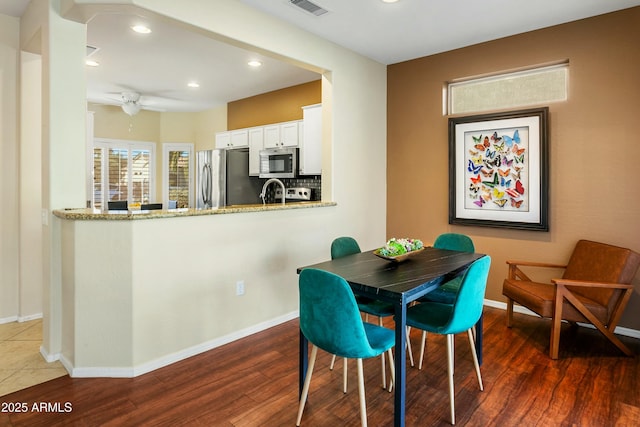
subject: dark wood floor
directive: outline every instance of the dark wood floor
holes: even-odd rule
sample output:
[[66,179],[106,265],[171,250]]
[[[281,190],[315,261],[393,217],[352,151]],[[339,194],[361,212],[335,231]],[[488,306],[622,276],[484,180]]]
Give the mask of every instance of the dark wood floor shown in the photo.
[[[65,377],[1,397],[0,426],[185,426],[294,426],[297,406],[297,384],[298,336],[297,321],[293,321],[134,379],[73,379]],[[485,307],[485,349],[482,369],[485,391],[479,392],[465,335],[456,337],[456,413],[458,426],[640,426],[640,358],[624,357],[596,331],[567,325],[561,336],[560,361],[548,359],[549,322],[516,313],[514,329],[505,328],[505,311]],[[408,369],[406,426],[449,426],[444,338],[430,334],[424,370]],[[359,426],[355,361],[350,362],[348,394],[341,393],[341,362],[334,371],[329,371],[329,355],[320,353],[302,426]],[[365,361],[369,426],[391,426],[393,418],[393,395],[380,388],[380,367],[378,358]],[[634,352],[640,353],[640,343],[637,339],[622,338]],[[36,412],[33,407],[43,402],[59,412]],[[23,402],[27,407],[27,413],[7,413]],[[418,334],[414,330],[412,340],[417,343]]]

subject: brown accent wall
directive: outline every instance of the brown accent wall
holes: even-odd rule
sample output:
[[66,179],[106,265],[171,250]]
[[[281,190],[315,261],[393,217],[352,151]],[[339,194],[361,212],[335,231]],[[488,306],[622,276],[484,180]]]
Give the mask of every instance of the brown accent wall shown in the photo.
[[[445,232],[465,233],[473,238],[478,251],[493,256],[486,298],[504,302],[501,294],[502,282],[507,273],[505,259],[566,262],[577,239],[585,238],[631,248],[640,253],[640,129],[640,6],[621,11],[388,66],[387,237],[417,237],[431,243],[438,234]],[[550,232],[538,232],[448,225],[448,151],[447,116],[443,114],[443,86],[450,80],[545,64],[569,60],[569,100],[564,102],[549,104],[550,154]],[[640,317],[635,315],[640,309],[640,273],[634,279],[636,290],[621,322],[622,326],[640,330]],[[562,272],[554,271],[541,277],[558,276]]]
[[302,111],[301,107],[321,103],[321,80],[294,86],[228,103],[227,118],[228,130],[238,129],[302,119]]

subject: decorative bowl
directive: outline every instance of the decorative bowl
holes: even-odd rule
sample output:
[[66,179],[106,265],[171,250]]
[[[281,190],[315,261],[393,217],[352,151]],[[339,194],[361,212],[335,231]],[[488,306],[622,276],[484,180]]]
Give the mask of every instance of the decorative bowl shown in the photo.
[[395,256],[387,256],[383,255],[380,253],[380,249],[376,249],[373,253],[377,256],[386,260],[394,262],[401,262],[406,260],[412,256],[419,253],[424,250],[424,246],[422,248],[399,255]]

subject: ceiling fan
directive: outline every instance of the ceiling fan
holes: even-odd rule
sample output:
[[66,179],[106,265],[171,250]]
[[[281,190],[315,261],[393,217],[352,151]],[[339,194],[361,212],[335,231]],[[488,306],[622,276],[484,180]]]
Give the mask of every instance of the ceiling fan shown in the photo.
[[129,91],[121,93],[122,102],[121,107],[124,112],[130,116],[136,115],[143,107],[140,101],[140,94],[136,92]]
[[111,92],[95,96],[88,97],[88,101],[93,103],[120,106],[123,111],[130,116],[133,116],[137,114],[142,110],[161,112],[165,111],[164,109],[153,106],[158,103],[158,97],[143,95],[140,93],[133,90],[126,89],[119,92]]

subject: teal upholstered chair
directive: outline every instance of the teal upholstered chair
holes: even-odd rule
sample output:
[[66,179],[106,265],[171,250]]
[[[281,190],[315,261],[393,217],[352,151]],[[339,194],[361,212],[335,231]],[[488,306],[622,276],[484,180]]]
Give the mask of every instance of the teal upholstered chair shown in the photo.
[[[382,327],[382,318],[394,315],[394,308],[391,304],[361,296],[356,296],[356,300],[359,310],[365,314],[365,321],[368,321],[368,315],[378,316],[378,325]],[[331,245],[331,258],[334,259],[362,252],[359,245],[354,238],[347,236],[335,238]],[[381,355],[382,388],[387,388],[386,381],[386,368],[384,355]],[[347,370],[346,368],[347,362],[345,358],[344,363],[344,391],[346,394],[347,386]],[[333,369],[335,362],[335,354],[331,362],[330,369]],[[392,391],[392,383],[387,390]],[[413,366],[413,359],[411,363]],[[412,354],[410,354],[412,360]]]
[[[454,233],[444,233],[437,237],[433,245],[434,248],[467,252],[474,253],[475,249],[472,239],[466,235]],[[462,276],[458,276],[418,300],[420,302],[438,302],[448,304],[453,304],[462,280]],[[422,334],[418,369],[422,368],[423,361],[426,342],[426,333]]]
[[485,256],[472,263],[463,276],[455,299],[453,304],[444,304],[436,302],[423,302],[407,309],[407,325],[429,332],[447,335],[447,352],[451,419],[451,423],[455,425],[454,385],[453,381],[454,359],[454,335],[466,331],[468,336],[480,390],[483,390],[481,375],[474,343],[472,329],[481,316],[488,274],[491,260],[489,256]]
[[362,359],[388,354],[393,378],[393,356],[391,350],[395,342],[395,334],[393,330],[367,323],[362,321],[353,293],[345,279],[332,273],[315,269],[305,269],[300,273],[299,282],[300,308],[300,327],[302,332],[312,345],[311,355],[299,405],[296,426],[300,424],[309,389],[318,348],[341,357],[357,359],[361,422],[363,426],[367,426],[366,405]]

